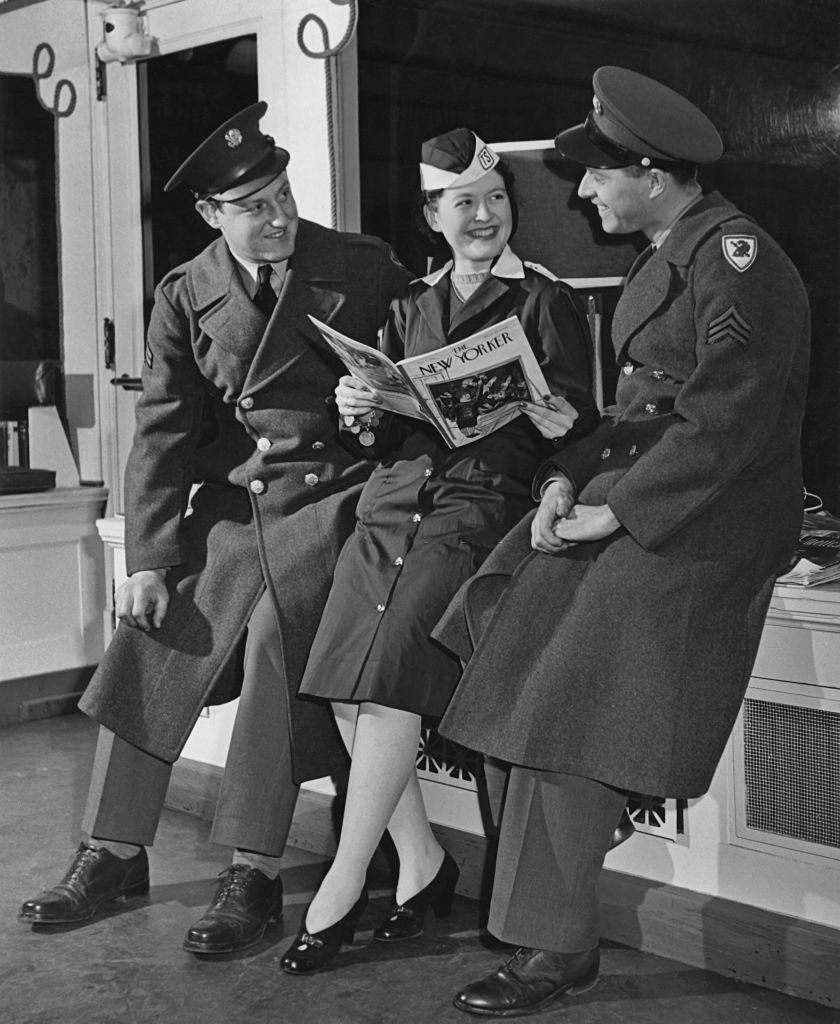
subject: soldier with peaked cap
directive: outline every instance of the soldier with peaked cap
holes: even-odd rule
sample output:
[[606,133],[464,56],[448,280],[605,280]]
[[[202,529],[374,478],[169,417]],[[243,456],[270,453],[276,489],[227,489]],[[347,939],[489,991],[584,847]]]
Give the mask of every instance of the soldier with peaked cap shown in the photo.
[[193,259],[169,272],[157,288],[148,334],[136,432],[126,471],[126,555],[129,577],[114,599],[120,626],[79,706],[102,725],[83,827],[87,834],[62,882],[23,904],[21,920],[42,925],[88,920],[109,900],[149,891],[147,848],[153,842],[171,770],[203,706],[241,694],[210,841],[233,846],[236,852],[207,913],[187,931],[186,950],[220,954],[254,945],[283,906],[279,867],[300,781],[330,774],[346,764],[329,710],[297,699],[295,695],[342,542],[352,528],[354,507],[372,464],[341,443],[333,393],[341,368],[306,317],[310,314],[372,345],[394,292],[410,277],[381,239],[331,230],[299,218],[287,172],[290,156],[258,128],[267,104],[257,103],[224,122],[183,164],[165,187],[187,186],[196,196],[196,210],[221,236]]
[[337,856],[302,921],[302,932],[280,962],[287,972],[299,975],[322,969],[338,951],[343,933],[363,905],[365,871],[386,827],[400,857],[395,908],[373,933],[377,941],[396,942],[421,934],[427,909],[448,913],[459,868],[434,837],[425,814],[415,766],[423,716],[440,717],[460,674],[460,663],[428,636],[453,595],[530,505],[531,474],[564,435],[587,432],[598,421],[591,392],[586,332],[568,287],[538,266],[523,262],[508,245],[517,220],[511,174],[494,151],[469,129],[459,128],[423,143],[420,168],[423,214],[430,241],[443,238],[447,263],[403,288],[392,301],[381,346],[394,359],[421,356],[517,316],[553,396],[550,406],[525,403],[523,413],[501,427],[453,450],[432,424],[376,409],[376,397],[354,377],[344,377],[336,393],[342,415],[379,419],[367,429],[379,462],[361,495],[355,531],[345,545],[299,692],[331,702],[353,756]]
[[596,882],[628,792],[692,798],[705,793],[729,735],[750,676],[775,578],[793,555],[803,512],[799,441],[807,384],[810,315],[804,287],[789,259],[758,225],[717,193],[702,195],[695,169],[720,157],[722,142],[710,120],[685,98],[650,78],[622,68],[604,67],[595,72],[593,107],[584,123],[557,135],[558,152],[584,169],[578,195],[594,203],[606,234],[641,232],[650,244],[630,269],[613,319],[612,340],[620,371],[615,404],[595,431],[549,459],[536,475],[533,492],[540,505],[499,546],[454,601],[434,634],[469,663],[439,729],[443,735],[513,764],[503,816],[489,925],[496,936],[521,948],[494,973],[464,988],[454,999],[459,1010],[492,1018],[530,1014],[596,984],[599,968]]

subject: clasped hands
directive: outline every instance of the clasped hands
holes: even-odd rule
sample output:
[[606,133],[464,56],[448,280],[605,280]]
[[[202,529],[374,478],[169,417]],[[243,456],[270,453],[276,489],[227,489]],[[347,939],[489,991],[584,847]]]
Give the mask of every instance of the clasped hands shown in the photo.
[[550,555],[558,554],[573,544],[603,539],[617,530],[621,525],[607,504],[595,506],[575,504],[572,486],[568,479],[562,477],[551,481],[544,489],[540,503],[531,525],[531,542],[534,549]]

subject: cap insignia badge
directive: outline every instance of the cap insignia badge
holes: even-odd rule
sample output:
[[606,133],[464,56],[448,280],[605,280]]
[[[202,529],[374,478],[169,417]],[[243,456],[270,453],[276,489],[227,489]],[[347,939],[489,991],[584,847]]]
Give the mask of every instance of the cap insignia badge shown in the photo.
[[485,145],[477,155],[477,159],[479,166],[486,170],[493,166],[493,156],[487,147]]
[[600,100],[597,96],[593,96],[593,106],[594,112],[598,115],[603,115],[603,108]]
[[231,128],[224,134],[225,141],[230,148],[237,148],[242,142],[243,135],[240,130],[236,128]]
[[728,263],[739,272],[744,272],[752,265],[756,258],[757,252],[757,237],[749,235],[722,235],[722,242],[723,253]]

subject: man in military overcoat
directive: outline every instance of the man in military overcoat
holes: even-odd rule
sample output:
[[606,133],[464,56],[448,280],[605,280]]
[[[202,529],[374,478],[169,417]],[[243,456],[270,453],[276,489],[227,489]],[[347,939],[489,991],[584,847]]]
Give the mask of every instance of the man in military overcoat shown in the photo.
[[539,509],[510,534],[453,603],[437,635],[470,662],[440,727],[441,734],[513,764],[503,817],[489,925],[494,935],[521,948],[499,971],[459,991],[454,1005],[478,1016],[511,1017],[532,1013],[595,984],[599,969],[596,882],[628,792],[690,798],[705,793],[737,715],[756,654],[775,578],[793,556],[803,513],[799,441],[807,384],[810,316],[804,286],[788,258],[762,229],[718,194],[702,195],[696,167],[719,158],[723,145],[713,125],[693,104],[656,81],[624,69],[606,67],[594,75],[594,105],[585,123],[560,133],[555,142],[561,154],[585,169],[578,193],[595,205],[606,233],[642,232],[651,244],[631,268],[613,319],[612,338],[620,370],[615,405],[593,433],[563,450],[539,471],[534,487]]
[[168,273],[157,289],[148,335],[135,438],[126,470],[126,560],[129,577],[114,599],[120,626],[79,706],[102,725],[83,827],[87,835],[62,882],[23,904],[22,921],[47,925],[91,919],[107,900],[149,891],[147,848],[153,842],[171,770],[203,706],[241,695],[210,840],[236,848],[209,911],[187,932],[184,948],[199,953],[230,952],[256,943],[283,906],[279,866],[300,783],[345,767],[329,711],[295,696],[342,542],[352,530],[358,493],[372,466],[341,446],[332,392],[342,369],[321,340],[307,313],[373,345],[393,294],[410,276],[380,239],[336,232],[299,219],[286,170],[290,155],[258,128],[267,104],[257,103],[225,122],[182,165],[165,187],[186,184],[197,198],[196,209],[221,236],[194,259]]

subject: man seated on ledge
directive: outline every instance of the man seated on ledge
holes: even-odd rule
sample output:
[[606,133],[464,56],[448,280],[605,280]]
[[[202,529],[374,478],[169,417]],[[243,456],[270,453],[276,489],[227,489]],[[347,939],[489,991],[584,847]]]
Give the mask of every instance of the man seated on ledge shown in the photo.
[[721,138],[707,117],[686,99],[652,79],[622,68],[603,67],[594,76],[594,102],[585,122],[557,135],[558,152],[584,169],[578,194],[594,203],[607,234],[642,232],[650,244],[630,269],[613,320],[612,339],[620,371],[615,404],[599,429],[561,451],[539,472],[534,486],[540,507],[509,534],[452,603],[436,635],[469,663],[440,727],[441,734],[513,765],[503,816],[489,926],[496,936],[521,948],[498,971],[458,992],[455,1007],[478,1016],[512,1017],[533,1013],[595,985],[599,970],[596,882],[628,792],[695,798],[706,792],[748,685],[775,579],[793,556],[803,514],[799,443],[808,377],[809,311],[804,286],[790,261],[766,232],[717,193],[703,196],[695,169],[721,157]]
[[[168,191],[183,182],[196,196],[196,210],[221,235],[193,260],[169,272],[157,289],[148,335],[136,432],[126,471],[126,557],[129,577],[115,597],[120,626],[79,706],[102,725],[83,825],[86,835],[62,881],[22,905],[20,920],[40,925],[90,920],[110,900],[149,892],[148,846],[152,846],[172,768],[203,706],[241,695],[210,841],[236,848],[209,909],[187,932],[184,949],[203,954],[228,952],[254,945],[282,909],[282,886],[278,873],[300,782],[345,768],[342,749],[329,709],[295,697],[341,544],[353,529],[356,501],[373,464],[340,445],[333,395],[342,367],[325,346],[306,313],[374,346],[393,293],[411,277],[379,238],[337,232],[299,218],[287,172],[290,154],[258,129],[267,104],[260,102],[228,119],[190,155],[165,186]],[[185,515],[192,482],[202,482]]]

